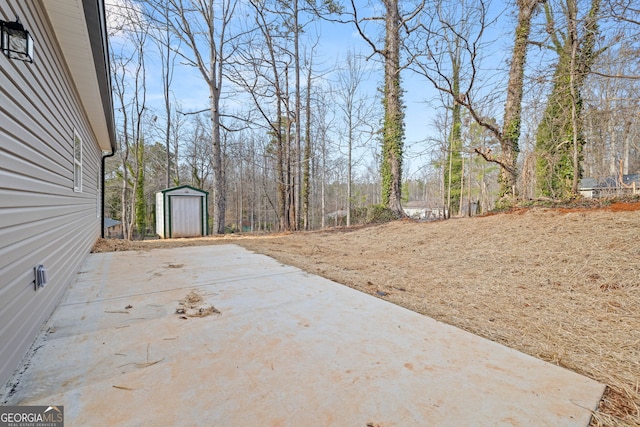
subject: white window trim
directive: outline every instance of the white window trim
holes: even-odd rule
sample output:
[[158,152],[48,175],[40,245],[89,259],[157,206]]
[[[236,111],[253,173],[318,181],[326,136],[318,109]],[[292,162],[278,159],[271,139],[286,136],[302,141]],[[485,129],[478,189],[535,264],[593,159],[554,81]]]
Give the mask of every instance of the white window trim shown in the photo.
[[101,194],[102,194],[101,189],[102,182],[101,177],[101,161],[97,161],[97,167],[98,173],[97,171],[96,192],[96,212],[97,218],[101,218],[101,203],[102,205]]
[[[73,137],[73,186],[74,192],[82,192],[82,183],[83,167],[82,163],[83,151],[83,144],[82,139],[76,130],[74,128]],[[80,159],[78,161],[76,154],[76,143],[77,139],[79,142],[80,151],[79,155]]]

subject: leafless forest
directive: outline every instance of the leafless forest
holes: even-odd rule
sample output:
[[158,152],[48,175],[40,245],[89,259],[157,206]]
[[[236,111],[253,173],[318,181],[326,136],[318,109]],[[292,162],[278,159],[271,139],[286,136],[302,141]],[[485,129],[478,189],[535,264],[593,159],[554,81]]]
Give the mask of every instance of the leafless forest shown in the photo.
[[[150,0],[110,0],[108,10],[111,70],[119,149],[108,161],[105,209],[107,216],[123,222],[125,239],[153,235],[155,191],[185,184],[209,191],[210,232],[319,229],[327,226],[363,223],[384,215],[400,216],[403,206],[417,205],[453,216],[481,213],[527,199],[561,200],[574,198],[588,182],[612,193],[630,192],[639,173],[640,11],[634,0],[520,0],[503,2],[479,0],[368,0],[350,2],[335,0]],[[420,99],[428,131],[416,132],[405,114],[407,98]],[[349,40],[336,39],[337,33],[348,35]]]

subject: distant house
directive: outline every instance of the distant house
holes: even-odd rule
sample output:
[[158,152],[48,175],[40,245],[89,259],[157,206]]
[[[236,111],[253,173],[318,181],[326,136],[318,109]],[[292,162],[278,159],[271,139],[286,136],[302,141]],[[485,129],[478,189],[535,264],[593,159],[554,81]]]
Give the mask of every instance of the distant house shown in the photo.
[[122,222],[120,221],[109,218],[104,218],[104,237],[111,238],[118,238],[123,239],[123,229]]
[[0,384],[4,385],[25,354],[67,287],[72,282],[85,258],[102,231],[102,194],[103,156],[115,152],[115,142],[104,10],[104,0],[0,0],[0,15],[3,36],[19,34],[19,23],[28,31],[33,48],[25,56],[7,49],[22,49],[20,40],[4,44],[0,59],[0,278]]
[[425,219],[428,214],[427,202],[423,201],[412,201],[403,203],[403,210],[405,214],[409,217],[416,219]]
[[429,207],[427,201],[411,201],[403,204],[403,210],[406,215],[411,218],[423,220],[427,220],[444,219],[446,216],[446,209],[441,207]]
[[595,198],[619,195],[628,194],[640,194],[640,174],[630,174],[619,176],[610,176],[602,178],[594,178],[590,177],[582,178],[579,183],[579,193],[586,198]]

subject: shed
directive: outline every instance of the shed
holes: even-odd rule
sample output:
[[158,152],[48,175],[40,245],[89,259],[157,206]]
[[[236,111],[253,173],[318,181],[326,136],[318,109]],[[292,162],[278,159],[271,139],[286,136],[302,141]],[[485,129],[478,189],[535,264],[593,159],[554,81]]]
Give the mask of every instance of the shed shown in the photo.
[[160,238],[167,238],[190,237],[207,236],[208,226],[208,215],[207,211],[208,197],[208,192],[186,185],[166,189],[156,193],[156,232]]

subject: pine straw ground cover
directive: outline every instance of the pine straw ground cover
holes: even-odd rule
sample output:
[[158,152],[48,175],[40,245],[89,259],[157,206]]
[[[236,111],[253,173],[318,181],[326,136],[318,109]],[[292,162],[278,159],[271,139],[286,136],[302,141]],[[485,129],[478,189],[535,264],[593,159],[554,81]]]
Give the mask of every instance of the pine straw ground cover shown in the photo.
[[[269,255],[283,262],[323,276],[587,376],[608,385],[606,394],[592,421],[592,426],[640,426],[640,210],[640,204],[613,204],[610,208],[591,210],[533,209],[489,216],[425,223],[401,221],[375,226],[260,237],[245,237],[173,241],[177,246],[219,243],[237,243],[251,250]],[[169,245],[170,242],[135,242],[135,249]]]

